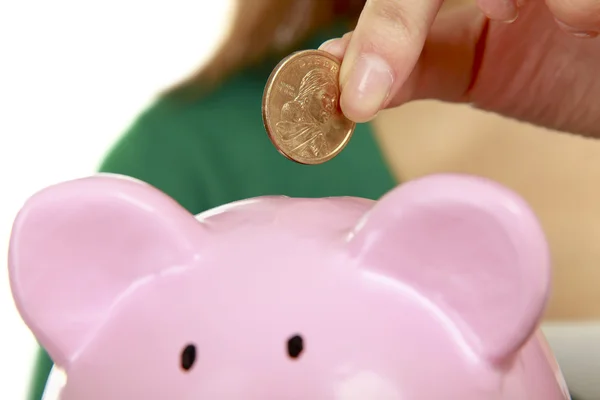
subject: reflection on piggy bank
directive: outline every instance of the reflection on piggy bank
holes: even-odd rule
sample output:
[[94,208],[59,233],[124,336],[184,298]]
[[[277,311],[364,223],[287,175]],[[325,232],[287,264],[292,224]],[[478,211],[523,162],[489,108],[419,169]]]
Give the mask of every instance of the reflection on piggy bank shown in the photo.
[[10,246],[10,277],[14,299],[24,320],[67,378],[60,400],[194,400],[223,399],[266,400],[568,400],[561,374],[538,329],[550,288],[549,250],[539,223],[523,200],[503,187],[479,178],[457,175],[436,175],[415,180],[394,189],[377,202],[350,197],[318,199],[263,197],[233,203],[193,216],[165,194],[140,181],[111,175],[101,175],[52,186],[31,197],[15,220]]

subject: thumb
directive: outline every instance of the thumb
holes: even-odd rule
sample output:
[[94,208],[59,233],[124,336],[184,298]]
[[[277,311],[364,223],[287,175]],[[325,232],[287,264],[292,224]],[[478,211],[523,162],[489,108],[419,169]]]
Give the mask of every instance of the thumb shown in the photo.
[[[331,53],[337,57],[343,58],[340,82],[342,90],[341,97],[341,106],[344,113],[348,118],[356,122],[364,122],[373,118],[381,109],[395,107],[411,100],[426,99],[437,99],[445,101],[466,101],[466,95],[477,72],[478,60],[483,49],[487,27],[487,20],[476,7],[471,5],[455,8],[441,13],[426,31],[428,35],[420,45],[413,43],[412,48],[407,44],[403,46],[391,46],[389,52],[377,51],[385,47],[372,47],[374,54],[353,55],[352,51],[356,52],[356,47],[365,48],[361,41],[357,44],[356,37],[358,30],[341,38],[326,42],[319,48]],[[379,60],[375,66],[380,67],[374,71],[362,72],[362,78],[344,76],[344,68],[361,57],[370,58],[374,56]],[[391,84],[381,101],[372,99],[382,97],[381,93],[383,84]],[[380,40],[395,43],[398,39],[384,38]],[[373,76],[376,72],[380,74],[378,80]],[[389,69],[380,65],[390,65]],[[355,78],[359,84],[351,82]]]
[[346,117],[356,122],[365,122],[373,118],[378,111],[387,105],[405,83],[416,64],[431,26],[444,0],[367,0],[356,27],[349,41],[340,70],[340,83],[341,91],[340,106]]

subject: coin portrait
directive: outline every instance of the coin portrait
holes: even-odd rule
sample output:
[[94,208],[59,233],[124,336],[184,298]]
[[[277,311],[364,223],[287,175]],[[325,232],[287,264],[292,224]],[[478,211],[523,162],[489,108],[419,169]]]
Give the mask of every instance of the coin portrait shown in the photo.
[[288,158],[303,164],[318,164],[329,160],[336,156],[347,145],[356,124],[345,118],[339,107],[340,92],[338,83],[339,69],[339,61],[329,54],[321,51],[310,50],[292,54],[276,67],[267,84],[263,101],[263,118],[268,134],[276,148]]

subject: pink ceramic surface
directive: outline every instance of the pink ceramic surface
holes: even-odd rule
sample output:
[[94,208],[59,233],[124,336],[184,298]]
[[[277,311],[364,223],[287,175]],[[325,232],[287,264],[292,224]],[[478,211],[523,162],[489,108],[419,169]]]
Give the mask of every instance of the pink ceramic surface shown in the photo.
[[490,181],[459,175],[430,176],[401,185],[376,202],[353,198],[298,199],[282,197],[265,197],[236,202],[194,217],[162,192],[135,180],[106,174],[59,184],[35,194],[25,205],[14,223],[10,247],[10,277],[14,297],[22,317],[68,378],[61,400],[194,400],[233,399],[256,400],[563,400],[568,398],[560,372],[537,327],[549,293],[550,275],[548,247],[535,216],[518,196]]

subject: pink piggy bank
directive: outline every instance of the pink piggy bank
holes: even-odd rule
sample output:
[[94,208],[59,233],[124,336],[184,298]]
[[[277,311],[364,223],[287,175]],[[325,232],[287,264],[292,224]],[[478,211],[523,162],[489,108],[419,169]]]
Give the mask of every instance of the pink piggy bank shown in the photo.
[[538,328],[549,295],[550,278],[549,251],[539,222],[521,198],[497,184],[479,178],[457,175],[436,175],[414,180],[394,189],[377,202],[349,197],[313,199],[278,197],[261,197],[233,203],[193,216],[165,194],[137,180],[110,175],[101,175],[55,185],[34,195],[17,216],[11,236],[9,263],[12,291],[21,316],[67,378],[58,398],[62,400],[309,400],[563,400],[569,397],[560,371]]

